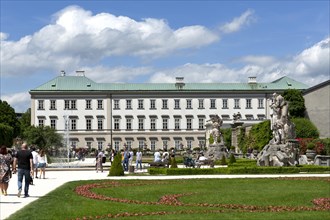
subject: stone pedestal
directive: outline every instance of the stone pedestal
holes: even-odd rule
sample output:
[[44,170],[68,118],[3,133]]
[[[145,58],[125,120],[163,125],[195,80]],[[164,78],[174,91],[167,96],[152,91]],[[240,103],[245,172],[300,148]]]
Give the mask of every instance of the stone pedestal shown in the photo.
[[241,151],[238,146],[238,137],[240,134],[240,128],[241,128],[243,124],[244,123],[239,121],[235,121],[231,124],[232,130],[232,135],[231,142],[231,146],[234,146],[235,148],[235,153],[241,153]]
[[222,143],[217,143],[219,144],[210,144],[208,149],[204,154],[205,157],[214,159],[215,160],[219,160],[221,159],[223,155],[227,158],[228,154],[226,146]]

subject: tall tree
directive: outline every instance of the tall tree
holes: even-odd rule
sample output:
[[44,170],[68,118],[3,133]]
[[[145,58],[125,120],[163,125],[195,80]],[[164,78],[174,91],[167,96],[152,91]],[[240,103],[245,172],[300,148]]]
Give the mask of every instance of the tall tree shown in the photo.
[[22,117],[19,119],[20,125],[20,137],[24,138],[24,131],[30,127],[31,125],[31,109],[29,108],[23,115],[22,113]]
[[6,147],[11,147],[13,144],[13,129],[12,127],[7,125],[3,123],[0,123],[0,146],[3,145],[8,146]]
[[46,150],[53,146],[58,147],[62,145],[62,142],[63,138],[60,134],[56,133],[56,131],[48,126],[45,127],[41,126],[40,127],[30,126],[25,130],[24,135],[25,139],[28,144],[32,144],[37,145],[39,149],[44,149]]
[[19,134],[20,129],[19,122],[16,115],[15,110],[5,101],[0,100],[0,123],[1,123],[8,126],[13,128],[13,131],[11,139],[12,139],[18,136]]
[[289,90],[285,90],[283,94],[284,99],[289,102],[289,110],[288,110],[291,117],[296,118],[300,118],[304,117],[306,108],[305,105],[304,99],[301,91],[300,90],[292,89],[287,89]]

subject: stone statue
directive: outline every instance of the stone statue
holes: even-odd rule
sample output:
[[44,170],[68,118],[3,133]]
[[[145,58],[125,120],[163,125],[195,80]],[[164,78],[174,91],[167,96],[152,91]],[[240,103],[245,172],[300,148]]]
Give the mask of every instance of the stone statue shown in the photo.
[[236,115],[234,112],[233,117],[234,122],[237,121],[239,121],[241,119],[241,115],[239,111]]
[[257,164],[260,166],[292,166],[298,164],[298,159],[299,151],[297,142],[295,139],[295,127],[293,123],[289,120],[288,109],[288,104],[281,95],[274,93],[273,96],[272,103],[270,107],[273,111],[271,115],[271,129],[273,133],[273,138],[263,149],[258,155],[257,160]]
[[223,122],[221,118],[217,115],[213,116],[210,120],[207,120],[212,122],[212,128],[211,133],[213,137],[214,141],[213,144],[215,144],[219,143],[218,140],[220,136],[221,138],[220,127],[221,127]]
[[288,102],[284,100],[284,98],[279,94],[274,93],[273,95],[273,99],[272,103],[270,107],[273,111],[271,121],[271,129],[273,132],[273,143],[278,144],[283,144],[287,143],[288,139],[292,139],[295,138],[294,125],[289,121],[288,112]]

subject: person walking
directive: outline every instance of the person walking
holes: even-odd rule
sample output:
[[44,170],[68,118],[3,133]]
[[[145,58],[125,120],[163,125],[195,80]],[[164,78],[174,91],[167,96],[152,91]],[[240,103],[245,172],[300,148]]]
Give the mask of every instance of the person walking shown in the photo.
[[38,178],[38,152],[37,154],[35,146],[32,146],[31,150],[33,151],[31,152],[33,157],[33,172],[32,177]]
[[44,180],[45,178],[45,169],[47,165],[47,157],[45,153],[45,150],[43,149],[41,149],[38,154],[37,156],[38,166],[39,170],[40,168],[40,175],[39,177],[40,179],[42,174],[43,178]]
[[[25,180],[24,189],[24,197],[29,197],[29,188],[31,175],[33,174],[33,157],[31,151],[28,150],[27,145],[26,143],[23,143],[20,150],[17,152],[14,158],[13,170],[15,174],[17,169],[18,187],[18,192],[17,196],[20,197],[22,192],[22,186],[23,176]],[[16,170],[16,166],[17,164],[17,168]]]
[[9,183],[11,176],[11,169],[12,157],[10,153],[8,153],[7,148],[6,146],[2,146],[0,149],[0,183],[1,193],[6,196],[7,196],[7,191],[9,184]]
[[140,165],[140,169],[142,170],[142,153],[140,149],[139,148],[136,154],[136,169],[138,169],[138,165]]

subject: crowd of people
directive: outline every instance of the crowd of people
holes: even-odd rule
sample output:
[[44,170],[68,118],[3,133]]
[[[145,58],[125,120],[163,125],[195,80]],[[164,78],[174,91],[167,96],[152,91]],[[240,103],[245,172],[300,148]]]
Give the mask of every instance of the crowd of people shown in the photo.
[[[29,185],[33,183],[33,177],[38,178],[38,171],[39,173],[39,178],[45,178],[45,172],[47,164],[47,158],[45,150],[41,149],[37,152],[36,148],[33,146],[29,148],[27,144],[23,143],[20,150],[16,151],[12,151],[8,150],[6,146],[1,146],[0,151],[0,186],[2,195],[7,196],[8,194],[7,190],[9,185],[10,180],[13,174],[17,173],[17,183],[18,191],[17,196],[20,197],[23,191],[25,197],[29,197]],[[24,190],[23,187],[23,179],[24,181]]]

